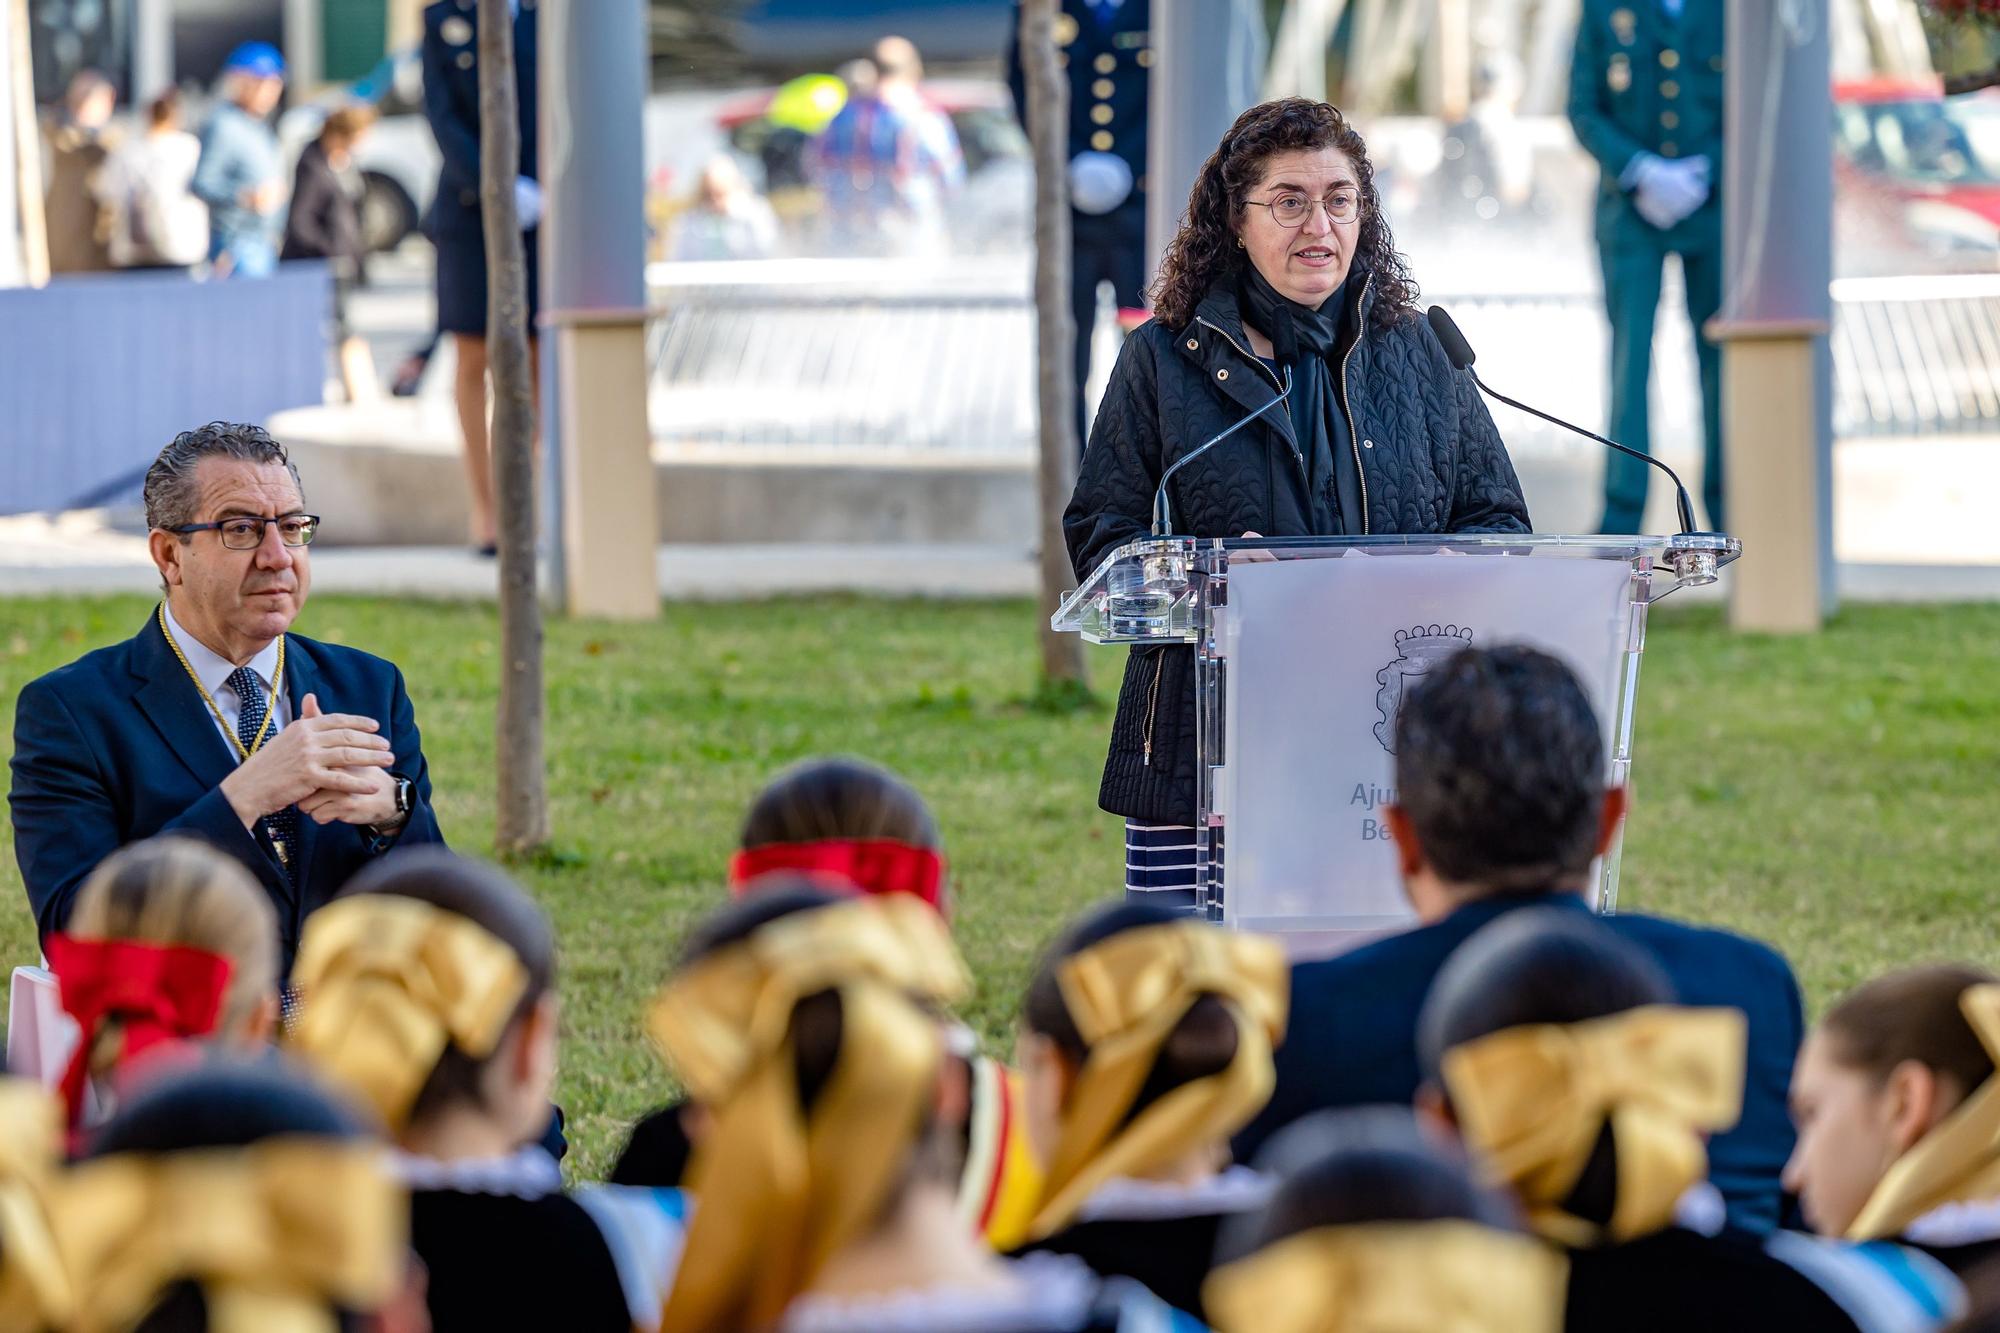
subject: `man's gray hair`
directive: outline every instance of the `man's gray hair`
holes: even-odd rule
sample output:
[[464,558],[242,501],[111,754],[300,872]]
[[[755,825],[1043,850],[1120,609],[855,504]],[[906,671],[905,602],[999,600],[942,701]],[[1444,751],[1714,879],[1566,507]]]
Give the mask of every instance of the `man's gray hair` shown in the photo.
[[197,491],[195,476],[200,461],[215,456],[256,464],[282,464],[288,469],[303,501],[303,485],[283,446],[259,426],[216,421],[178,435],[160,453],[147,472],[143,488],[146,522],[153,529],[170,529],[196,522]]

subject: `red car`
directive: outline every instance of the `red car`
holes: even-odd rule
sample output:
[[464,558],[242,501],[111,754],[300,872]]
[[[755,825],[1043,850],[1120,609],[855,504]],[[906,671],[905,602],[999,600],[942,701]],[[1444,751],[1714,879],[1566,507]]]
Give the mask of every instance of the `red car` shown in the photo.
[[1936,82],[1878,79],[1835,84],[1835,261],[1842,275],[1994,271],[2000,268],[2000,101],[1981,94],[1944,99]]

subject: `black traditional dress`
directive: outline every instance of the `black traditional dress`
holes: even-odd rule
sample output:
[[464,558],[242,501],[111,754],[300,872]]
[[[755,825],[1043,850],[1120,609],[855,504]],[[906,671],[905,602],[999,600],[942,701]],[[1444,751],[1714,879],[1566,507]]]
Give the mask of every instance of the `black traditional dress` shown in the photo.
[[1914,1249],[1886,1243],[1857,1244],[1784,1231],[1762,1236],[1720,1228],[1721,1202],[1709,1186],[1698,1186],[1689,1196],[1708,1201],[1706,1206],[1682,1204],[1679,1224],[1634,1240],[1569,1251],[1570,1271],[1564,1327],[1572,1333],[1663,1333],[1785,1330],[1789,1333],[1904,1333],[1938,1327],[1953,1314],[1962,1293],[1946,1267]]
[[1092,1195],[1066,1227],[1023,1248],[1022,1253],[1044,1252],[1074,1256],[1098,1273],[1130,1277],[1182,1312],[1205,1319],[1200,1290],[1213,1265],[1219,1231],[1230,1220],[1261,1207],[1271,1197],[1272,1179],[1239,1165],[1191,1186],[1124,1179],[1112,1180]]
[[411,1190],[411,1245],[428,1270],[428,1305],[435,1333],[508,1328],[619,1332],[656,1329],[684,1239],[685,1204],[680,1191],[597,1186],[566,1194],[556,1162],[537,1147],[511,1157],[453,1162],[406,1156],[395,1158],[396,1170]]

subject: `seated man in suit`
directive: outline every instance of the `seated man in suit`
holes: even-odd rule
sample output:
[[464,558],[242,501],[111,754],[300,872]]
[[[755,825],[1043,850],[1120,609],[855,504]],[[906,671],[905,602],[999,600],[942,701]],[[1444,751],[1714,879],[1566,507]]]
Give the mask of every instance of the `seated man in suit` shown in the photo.
[[[1242,1161],[1277,1128],[1320,1108],[1410,1101],[1421,1081],[1416,1045],[1417,1018],[1432,982],[1449,954],[1489,920],[1532,905],[1585,914],[1592,861],[1610,847],[1625,809],[1625,792],[1605,785],[1607,766],[1598,719],[1579,681],[1562,662],[1530,648],[1462,650],[1406,699],[1396,725],[1396,803],[1386,813],[1405,885],[1421,924],[1411,930],[1293,970],[1290,1036],[1278,1053],[1276,1092],[1264,1112],[1235,1142]],[[1794,1138],[1786,1101],[1803,1022],[1799,990],[1786,961],[1771,948],[1738,935],[1637,914],[1618,914],[1608,924],[1656,958],[1685,1006],[1739,1008],[1748,1018],[1748,1058],[1742,1118],[1710,1144],[1710,1178],[1723,1195],[1732,1223],[1765,1232],[1779,1221],[1782,1170]]]
[[305,915],[328,900],[355,871],[392,846],[443,841],[430,806],[430,783],[411,704],[399,669],[378,657],[286,633],[310,591],[308,549],[319,520],[305,511],[301,483],[282,446],[256,426],[215,423],[176,436],[150,467],[143,485],[151,552],[164,580],[166,598],[131,639],[95,651],[28,684],[18,696],[10,800],[17,858],[41,935],[62,929],[80,886],[97,864],[119,847],[166,831],[197,835],[246,864],[274,901],[287,972]]

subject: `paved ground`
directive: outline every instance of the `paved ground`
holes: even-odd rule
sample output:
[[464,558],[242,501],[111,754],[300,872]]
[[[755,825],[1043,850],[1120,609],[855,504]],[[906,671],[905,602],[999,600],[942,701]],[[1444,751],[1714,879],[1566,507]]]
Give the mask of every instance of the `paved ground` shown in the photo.
[[[665,596],[679,600],[730,600],[842,591],[898,596],[985,597],[1029,595],[1035,587],[1034,563],[1020,551],[985,545],[796,545],[662,546],[657,551],[657,572]],[[0,596],[144,592],[159,586],[143,537],[117,515],[93,511],[57,516],[34,515],[0,518]],[[463,549],[439,547],[350,548],[316,550],[312,566],[315,591],[485,600],[496,595],[496,563]]]
[[[672,600],[743,600],[829,592],[948,598],[1027,596],[1036,590],[1036,571],[1029,553],[1001,546],[903,544],[660,546],[656,566],[663,595]],[[90,511],[57,516],[32,515],[0,518],[0,596],[145,592],[158,586],[143,537],[127,515]],[[320,591],[463,599],[491,599],[497,586],[495,562],[454,547],[328,548],[313,555],[314,588]],[[1909,556],[1899,561],[1843,561],[1839,571],[1840,596],[1862,601],[2000,600],[2000,554],[1989,552],[1986,564],[1925,563]]]

